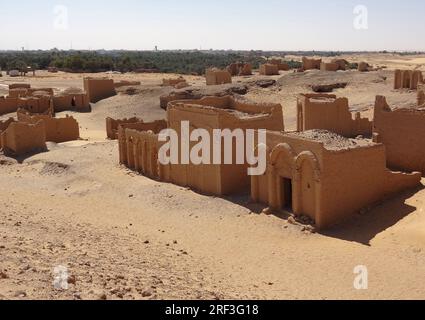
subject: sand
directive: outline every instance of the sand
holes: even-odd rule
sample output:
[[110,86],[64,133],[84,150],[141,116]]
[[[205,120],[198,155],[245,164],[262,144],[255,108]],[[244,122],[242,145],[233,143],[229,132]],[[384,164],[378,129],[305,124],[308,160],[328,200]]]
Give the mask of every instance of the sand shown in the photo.
[[[71,114],[80,122],[82,140],[59,144],[49,143],[49,152],[28,157],[21,162],[0,156],[0,299],[321,299],[425,299],[425,189],[401,194],[323,233],[314,233],[281,217],[262,213],[264,207],[251,203],[248,194],[226,198],[208,197],[175,185],[157,182],[134,173],[118,165],[118,142],[106,140],[105,117],[142,117],[148,121],[165,117],[165,111],[159,107],[159,96],[172,90],[160,86],[162,79],[171,75],[149,74],[112,75],[115,79],[140,80],[139,93],[130,96],[123,94],[102,101],[94,105],[92,113],[82,114],[67,112],[58,115]],[[386,95],[393,106],[415,100],[415,92],[392,90],[392,72],[388,70],[359,75],[352,72],[320,75],[313,71],[302,76],[284,72],[279,76],[268,77],[282,83],[266,89],[251,86],[246,98],[259,102],[277,102],[283,105],[286,129],[295,129],[296,94],[308,92],[309,82],[320,76],[328,81],[345,79],[350,83],[345,89],[335,89],[335,95],[349,97],[351,108],[371,117],[375,94]],[[32,83],[34,87],[53,86],[59,90],[69,87],[82,88],[82,75],[40,73],[37,78],[13,79]],[[53,285],[55,266],[67,266],[70,276],[69,290],[56,290]],[[354,268],[359,265],[367,265],[369,273],[369,290],[354,289]],[[369,55],[355,59],[385,62],[396,58]],[[234,78],[242,83],[265,77],[255,76]],[[202,85],[202,77],[187,77],[191,84]],[[10,78],[2,77],[0,83],[8,83]]]

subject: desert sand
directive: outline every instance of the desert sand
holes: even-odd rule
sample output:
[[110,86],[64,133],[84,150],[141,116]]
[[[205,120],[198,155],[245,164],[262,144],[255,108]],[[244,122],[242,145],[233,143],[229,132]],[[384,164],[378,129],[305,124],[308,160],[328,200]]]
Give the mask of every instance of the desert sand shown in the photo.
[[[95,104],[91,113],[64,112],[76,118],[80,124],[81,140],[59,144],[49,144],[49,151],[17,160],[0,156],[0,299],[425,299],[425,190],[421,188],[386,201],[329,230],[319,233],[314,233],[281,217],[262,213],[263,207],[252,204],[247,194],[225,198],[209,197],[175,185],[161,183],[139,175],[119,165],[117,141],[106,140],[105,118],[141,117],[147,121],[165,118],[165,111],[159,107],[159,96],[173,89],[160,86],[162,79],[173,75],[155,74],[99,74],[117,79],[142,81],[134,96],[124,92]],[[416,92],[392,90],[393,68],[424,68],[425,56],[368,55],[343,57],[350,61],[363,61],[388,68],[381,71],[362,73],[351,71],[338,73],[313,71],[304,73],[283,72],[278,76],[262,76],[234,77],[233,82],[248,83],[249,90],[245,98],[259,102],[282,103],[286,130],[295,130],[297,94],[311,91],[310,85],[320,83],[348,82],[347,88],[334,90],[336,95],[349,98],[351,109],[371,118],[375,95],[384,95],[393,106],[414,104]],[[34,87],[52,87],[59,90],[69,87],[82,87],[83,74],[50,73],[39,71],[36,77],[14,78],[0,77],[0,94],[7,94],[6,85],[13,82],[28,82]],[[55,266],[66,266],[71,276],[69,290],[56,290],[53,285]],[[356,290],[353,285],[355,276],[352,270],[359,265],[367,266],[369,273],[369,290]],[[277,80],[277,84],[268,88],[251,85],[252,81],[264,78]],[[191,85],[204,86],[204,77],[184,76]]]

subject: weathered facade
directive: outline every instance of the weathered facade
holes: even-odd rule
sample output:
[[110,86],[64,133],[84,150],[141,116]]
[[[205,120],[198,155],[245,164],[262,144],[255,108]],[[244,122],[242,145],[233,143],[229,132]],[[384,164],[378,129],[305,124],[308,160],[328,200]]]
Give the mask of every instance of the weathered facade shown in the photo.
[[136,117],[123,119],[114,119],[110,117],[106,118],[106,130],[108,139],[114,140],[118,139],[118,130],[119,126],[124,124],[139,123],[144,123],[144,121],[143,120]]
[[387,162],[389,167],[394,169],[406,171],[418,171],[425,174],[425,110],[416,108],[412,108],[392,109],[388,104],[385,97],[381,96],[377,96],[375,104],[373,129],[375,141],[385,144],[387,152]]
[[39,123],[41,120],[44,124],[45,136],[45,141],[59,143],[76,140],[80,139],[79,127],[78,123],[74,118],[70,116],[66,116],[65,118],[55,118],[49,115],[30,115],[18,109],[18,120],[20,123],[35,124]]
[[89,102],[94,103],[99,101],[116,95],[116,92],[114,82],[112,79],[104,78],[84,78],[84,90],[88,96]]
[[232,83],[232,77],[230,73],[226,70],[222,70],[214,68],[212,68],[206,70],[206,84],[209,85],[219,85],[228,83]]
[[[248,166],[246,161],[242,164],[213,164],[212,158],[209,164],[175,164],[163,165],[158,162],[158,151],[162,144],[158,140],[159,127],[146,129],[147,124],[127,124],[119,126],[120,162],[150,177],[183,186],[189,187],[208,194],[223,195],[241,192],[249,189],[250,180],[247,174]],[[190,125],[189,134],[195,129],[200,128],[205,129],[213,137],[213,129],[240,129],[245,133],[247,129],[284,130],[282,108],[280,104],[262,104],[258,105],[240,102],[231,97],[226,97],[209,97],[198,100],[175,101],[170,103],[167,111],[168,119],[168,128],[175,130],[179,135],[179,140],[181,144],[182,121],[188,121]],[[232,150],[235,155],[236,142],[232,140]],[[224,146],[222,143],[222,153]]]
[[43,151],[47,150],[45,132],[45,125],[43,121],[39,121],[39,122],[32,124],[20,122],[11,122],[5,130],[0,133],[0,146],[5,154],[17,156],[36,151]]
[[230,64],[227,68],[227,70],[231,75],[232,76],[247,76],[252,75],[252,65],[248,63],[238,62],[239,63],[234,63]]
[[406,189],[419,186],[421,178],[420,173],[406,174],[387,170],[385,147],[381,144],[376,144],[366,140],[348,139],[326,131],[312,131],[314,132],[293,133],[267,132],[267,147],[268,160],[267,172],[262,176],[251,176],[251,189],[252,199],[256,202],[260,202],[269,206],[271,210],[292,212],[298,216],[306,216],[313,220],[318,228],[325,228],[337,223],[364,208]]
[[260,75],[264,75],[268,76],[273,75],[279,75],[279,69],[278,65],[272,64],[261,64],[260,67],[259,71]]
[[418,88],[418,85],[424,82],[423,75],[421,71],[417,70],[395,70],[394,77],[394,89],[400,89],[404,88],[414,90]]
[[304,57],[302,59],[302,68],[304,71],[309,70],[317,69],[320,70],[322,61],[322,59],[311,59]]
[[361,118],[360,113],[355,113],[353,118],[353,113],[350,112],[348,99],[344,98],[338,98],[334,95],[328,94],[302,94],[298,96],[297,107],[297,131],[301,132],[313,129],[319,129],[328,130],[346,137],[355,137],[361,135],[370,137],[372,134],[372,122],[365,118]]

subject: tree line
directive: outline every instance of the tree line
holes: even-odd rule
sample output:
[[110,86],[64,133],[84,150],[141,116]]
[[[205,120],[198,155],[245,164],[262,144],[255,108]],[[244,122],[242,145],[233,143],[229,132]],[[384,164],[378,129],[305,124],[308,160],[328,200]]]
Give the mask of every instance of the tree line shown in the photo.
[[[206,52],[202,51],[70,51],[50,50],[48,51],[8,51],[0,52],[0,67],[4,70],[11,70],[13,69],[22,70],[29,66],[36,69],[45,69],[52,67],[69,72],[103,72],[107,71],[130,72],[142,69],[165,73],[194,74],[203,74],[206,68],[212,67],[223,68],[234,62],[244,62],[251,63],[254,68],[258,68],[260,64],[266,62],[268,55],[261,52],[239,52],[217,51]],[[299,68],[299,63],[294,61],[287,61],[292,68]]]

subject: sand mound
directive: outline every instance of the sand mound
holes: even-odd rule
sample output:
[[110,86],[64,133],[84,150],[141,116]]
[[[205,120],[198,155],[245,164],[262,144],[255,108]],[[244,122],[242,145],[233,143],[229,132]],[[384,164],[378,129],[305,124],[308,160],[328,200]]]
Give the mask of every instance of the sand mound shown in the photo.
[[84,91],[82,89],[74,87],[70,87],[70,88],[65,89],[60,93],[64,95],[80,94],[84,94]]

